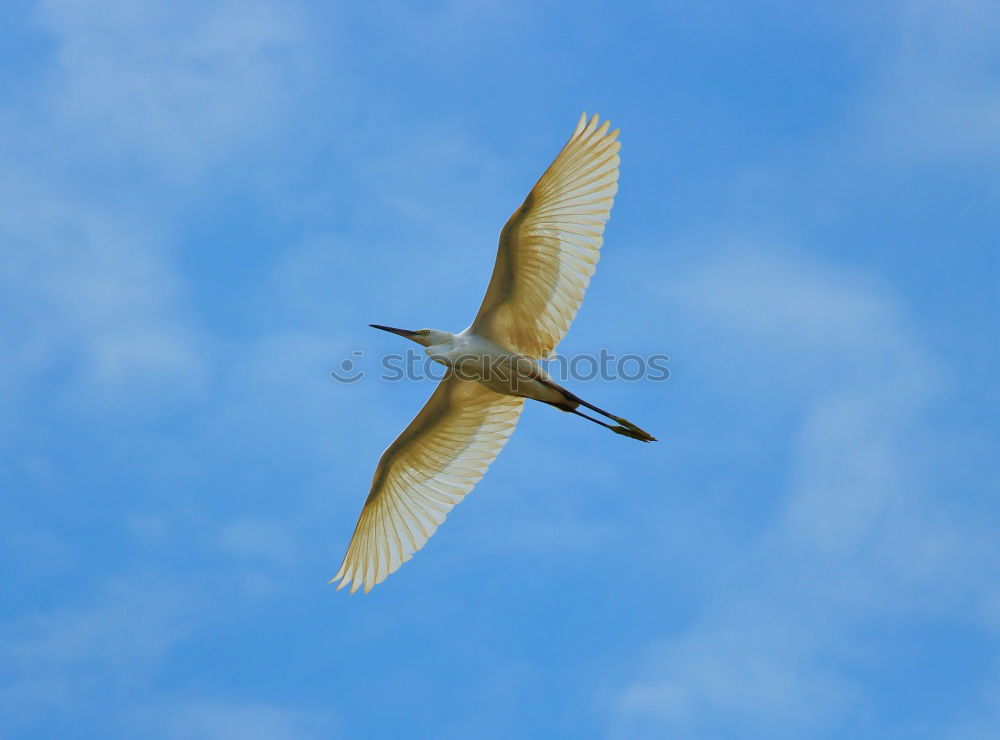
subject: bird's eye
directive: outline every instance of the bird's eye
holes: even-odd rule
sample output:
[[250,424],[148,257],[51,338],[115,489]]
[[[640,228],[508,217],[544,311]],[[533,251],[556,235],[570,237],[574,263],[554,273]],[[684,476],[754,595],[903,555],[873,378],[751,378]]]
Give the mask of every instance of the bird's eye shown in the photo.
[[423,336],[429,336],[430,332],[431,331],[426,329],[420,331],[419,334]]

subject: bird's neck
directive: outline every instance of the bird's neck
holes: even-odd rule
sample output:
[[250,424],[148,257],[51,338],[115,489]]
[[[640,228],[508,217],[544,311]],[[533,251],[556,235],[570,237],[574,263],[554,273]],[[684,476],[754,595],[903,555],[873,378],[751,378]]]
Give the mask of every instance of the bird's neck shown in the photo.
[[433,336],[428,338],[429,342],[426,345],[428,355],[435,352],[442,353],[447,352],[455,346],[456,335],[446,332],[438,332]]

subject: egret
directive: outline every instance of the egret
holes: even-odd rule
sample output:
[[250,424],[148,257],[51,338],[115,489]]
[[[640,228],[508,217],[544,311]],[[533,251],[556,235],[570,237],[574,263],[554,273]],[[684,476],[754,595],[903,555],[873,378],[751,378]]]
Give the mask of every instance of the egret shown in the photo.
[[[569,140],[502,229],[494,270],[483,301],[471,326],[458,333],[430,329],[408,330],[373,324],[373,328],[392,332],[424,346],[426,354],[449,368],[422,410],[382,455],[341,567],[330,583],[339,581],[338,590],[351,583],[351,594],[363,585],[365,593],[395,571],[425,544],[453,507],[475,486],[512,434],[526,399],[533,399],[583,417],[624,436],[646,442],[656,440],[633,423],[596,407],[551,380],[537,361],[549,357],[575,317],[596,264],[617,189],[619,158],[618,130],[609,132],[610,124],[583,114]],[[581,406],[613,421],[612,425],[580,411]]]

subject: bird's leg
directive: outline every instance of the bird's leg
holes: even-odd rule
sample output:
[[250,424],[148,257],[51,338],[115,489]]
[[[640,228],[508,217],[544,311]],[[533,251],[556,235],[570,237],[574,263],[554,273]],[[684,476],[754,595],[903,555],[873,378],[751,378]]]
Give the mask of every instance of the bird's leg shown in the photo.
[[[563,397],[563,401],[543,401],[561,410],[574,413],[593,422],[601,425],[616,433],[646,442],[657,441],[654,437],[626,419],[609,413],[584,400],[567,389],[546,378],[534,378],[550,388],[559,392]],[[616,422],[619,426],[610,425],[595,418],[577,411],[577,407],[581,405],[594,411]]]
[[574,395],[573,394],[572,399],[580,404],[609,418],[622,427],[613,427],[576,411],[580,415],[597,422],[614,431],[624,428],[631,431],[633,433],[627,433],[623,431],[616,432],[644,441],[657,441],[653,437],[636,425],[622,417],[617,416],[605,411]]
[[656,441],[655,438],[633,425],[629,426],[613,426],[581,412],[575,409],[564,409],[604,427],[618,434],[645,442]]
[[613,429],[613,426],[593,417],[578,411],[579,410],[568,408],[561,409],[568,411],[591,421],[604,427],[609,429]]

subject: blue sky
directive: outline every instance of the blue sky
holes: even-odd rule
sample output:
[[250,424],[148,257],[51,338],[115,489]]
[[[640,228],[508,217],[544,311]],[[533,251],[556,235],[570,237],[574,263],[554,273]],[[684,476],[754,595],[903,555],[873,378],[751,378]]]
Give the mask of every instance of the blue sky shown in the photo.
[[[1000,8],[988,0],[814,3],[683,0],[656,3],[524,2],[54,1],[5,3],[0,11],[0,344],[0,735],[23,738],[698,737],[994,738],[1000,734],[1000,594],[996,354],[1000,180]],[[622,129],[622,177],[599,271],[561,352],[669,353],[670,382],[579,382],[575,391],[651,430],[661,442],[643,446],[546,407],[530,408],[492,471],[415,558],[370,595],[349,597],[325,584],[338,567],[379,454],[430,395],[428,383],[333,383],[326,374],[356,350],[370,363],[402,341],[367,328],[368,322],[459,329],[467,325],[486,285],[500,227],[571,132],[581,110],[598,111]]]

